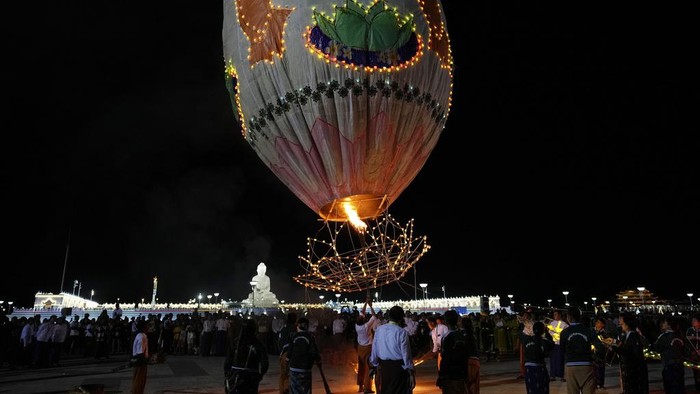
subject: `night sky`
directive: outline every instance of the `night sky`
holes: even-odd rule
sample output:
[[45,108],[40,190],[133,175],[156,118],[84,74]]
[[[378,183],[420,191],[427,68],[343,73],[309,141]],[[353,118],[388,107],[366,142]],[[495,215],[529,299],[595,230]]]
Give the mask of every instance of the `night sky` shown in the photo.
[[[415,218],[415,232],[427,235],[431,250],[417,263],[418,282],[428,282],[430,294],[465,295],[514,295],[517,301],[544,306],[548,297],[563,305],[562,289],[570,291],[569,302],[609,298],[617,291],[644,286],[663,299],[687,301],[686,292],[700,293],[697,121],[698,90],[691,83],[697,72],[690,12],[666,4],[621,6],[606,4],[569,5],[529,3],[499,4],[449,0],[444,3],[454,58],[453,106],[445,129],[423,170],[388,210],[399,222]],[[306,293],[291,277],[304,272],[297,258],[306,251],[306,237],[315,234],[323,223],[268,170],[242,136],[233,115],[224,82],[222,38],[222,3],[217,1],[171,2],[52,2],[24,4],[3,17],[4,141],[2,145],[3,259],[0,299],[29,307],[36,291],[60,291],[69,231],[70,243],[63,290],[71,293],[73,280],[80,280],[84,297],[93,289],[98,302],[150,300],[153,276],[159,276],[159,300],[182,303],[200,293],[238,300],[246,297],[258,262],[266,262],[274,293],[287,302],[318,299],[319,292]],[[401,283],[381,287],[382,298],[413,298],[412,275]]]

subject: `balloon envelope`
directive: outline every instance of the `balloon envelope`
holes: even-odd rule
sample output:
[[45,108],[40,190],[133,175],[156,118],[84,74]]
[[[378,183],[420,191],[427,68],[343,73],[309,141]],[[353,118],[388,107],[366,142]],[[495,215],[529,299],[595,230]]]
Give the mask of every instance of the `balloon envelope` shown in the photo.
[[225,0],[224,5],[224,25],[223,36],[227,81],[234,109],[241,122],[243,135],[262,160],[297,197],[325,220],[346,221],[348,209],[356,211],[360,218],[375,218],[389,207],[416,176],[433,150],[447,119],[452,87],[452,61],[444,17],[439,0],[389,0],[364,3],[349,1],[334,7],[330,1],[278,0]]

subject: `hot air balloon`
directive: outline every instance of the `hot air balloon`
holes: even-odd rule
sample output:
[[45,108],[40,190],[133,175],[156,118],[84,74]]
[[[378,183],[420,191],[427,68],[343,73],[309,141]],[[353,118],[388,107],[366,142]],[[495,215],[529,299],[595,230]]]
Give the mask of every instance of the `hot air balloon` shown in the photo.
[[[388,214],[388,209],[421,170],[436,144],[448,118],[452,88],[452,60],[445,20],[439,0],[378,0],[365,3],[349,0],[339,6],[324,0],[225,0],[223,42],[227,88],[244,137],[268,168],[307,206],[323,220],[328,229],[330,242],[309,238],[309,252],[299,260],[308,266],[307,273],[294,279],[307,286],[338,291],[352,291],[399,279],[428,249],[425,237],[414,236],[412,219],[404,226]],[[337,241],[340,229],[356,229],[347,241]]]

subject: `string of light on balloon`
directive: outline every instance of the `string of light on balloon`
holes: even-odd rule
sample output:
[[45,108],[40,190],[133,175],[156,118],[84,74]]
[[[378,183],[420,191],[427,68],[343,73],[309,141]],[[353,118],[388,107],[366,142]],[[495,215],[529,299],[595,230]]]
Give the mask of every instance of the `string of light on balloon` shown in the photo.
[[449,39],[442,17],[442,11],[439,2],[434,0],[430,2],[431,8],[428,8],[425,0],[418,0],[418,3],[426,18],[428,25],[430,36],[430,42],[434,41],[437,43],[443,43],[446,48],[446,53],[442,53],[440,48],[432,48],[430,44],[428,45],[430,49],[437,53],[443,62],[441,63],[441,67],[450,70],[450,74],[452,74],[453,62],[451,51],[451,47]]
[[[296,8],[286,8],[279,6],[274,6],[271,1],[263,2],[259,0],[238,0],[236,8],[236,17],[245,36],[251,44],[248,48],[248,59],[251,70],[260,61],[273,65],[275,56],[282,57],[285,52],[285,41],[282,36],[287,26],[287,16]],[[271,50],[269,54],[265,54],[260,58],[253,58],[253,48],[264,43],[268,43],[271,41],[266,39],[270,33],[270,21],[277,17],[285,18],[281,30],[279,40],[271,40],[280,47],[275,50]],[[262,26],[250,23],[251,18],[246,13],[249,8],[252,14],[261,9],[265,11],[264,20]],[[251,4],[255,4],[258,7],[252,7]]]
[[377,72],[382,73],[389,73],[396,72],[415,66],[423,55],[423,48],[424,46],[422,38],[416,34],[418,45],[416,56],[412,57],[397,65],[393,65],[385,67],[381,67],[376,65],[372,66],[361,66],[344,61],[335,57],[332,57],[330,53],[326,53],[321,49],[316,47],[311,41],[310,37],[313,28],[307,25],[306,30],[303,34],[305,46],[311,54],[328,64],[332,64],[337,68],[344,68],[353,71],[363,71],[369,73]]
[[238,80],[239,80],[237,71],[233,62],[229,59],[225,65],[225,75],[226,83],[231,85],[229,91],[235,92],[233,98],[236,114],[239,118],[240,123],[241,127],[241,132],[245,138],[247,134],[247,130],[244,112],[243,113],[241,103],[240,96],[238,86]]
[[[316,101],[322,100],[324,95],[328,98],[333,98],[332,94],[337,91],[340,97],[347,97],[351,94],[356,95],[367,94],[371,96],[380,93],[386,96],[391,96],[394,100],[413,101],[419,106],[427,107],[431,117],[443,124],[447,120],[450,104],[446,110],[441,109],[440,104],[427,92],[421,92],[418,88],[408,85],[400,88],[398,84],[390,79],[378,80],[375,84],[359,83],[360,79],[347,79],[343,85],[336,80],[318,84],[315,90],[307,86],[292,92],[288,92],[278,98],[277,105],[269,103],[258,110],[258,117],[254,116],[247,122],[241,122],[243,135],[255,139],[251,131],[261,131],[266,124],[265,117],[274,119],[274,115],[279,116],[291,109],[291,104],[306,105],[309,100]],[[241,107],[238,89],[236,87],[234,101],[237,107],[239,115],[243,121],[243,112]],[[234,65],[226,67],[227,78],[236,78],[237,74]],[[382,86],[381,90],[376,86]]]
[[[363,67],[355,65],[332,58],[321,50],[310,44],[309,35],[312,28],[308,25],[304,34],[304,42],[309,51],[329,63],[333,62],[337,68],[342,66],[353,71],[363,70],[368,73],[376,72],[385,73],[396,72],[415,65],[423,54],[423,39],[416,34],[418,41],[417,55],[411,59],[398,65],[389,67],[369,66]],[[441,62],[440,67],[448,70],[452,77],[453,63],[449,38],[442,20],[438,15],[428,20],[428,26],[432,40],[439,42],[444,39],[447,47],[447,56],[438,56]],[[273,5],[270,1],[266,5],[271,10],[266,15],[267,19],[261,28],[257,26],[250,26],[239,0],[236,10],[236,15],[242,26],[246,26],[257,33],[252,39],[243,28],[244,34],[252,44],[260,42],[264,36],[268,34],[269,20],[272,16],[272,11],[283,12],[292,12],[295,8],[288,9]],[[238,84],[238,76],[230,59],[225,66],[225,71],[227,78],[233,78],[235,94],[234,102],[241,120],[241,131],[245,138],[248,133],[248,128],[244,118],[240,102]],[[282,37],[280,51],[271,51],[269,58],[261,59],[269,64],[273,64],[274,56],[283,57],[285,41]],[[452,102],[452,83],[450,83],[448,102],[448,113]],[[248,59],[250,63],[250,69],[254,68],[256,63],[251,61],[250,52],[253,45],[248,48],[249,54]],[[422,0],[418,2],[422,11],[426,13],[426,2]],[[351,1],[358,7],[364,9],[366,14],[370,11],[356,1]],[[414,16],[410,14],[403,18],[403,22],[410,20]],[[441,10],[437,3],[434,3],[435,8],[440,15]],[[394,6],[394,14],[399,21],[400,16]],[[287,23],[286,19],[282,28],[286,29]],[[440,21],[439,25],[435,24],[435,19]],[[381,0],[376,0],[372,4],[377,4]],[[335,11],[339,6],[333,5]],[[334,19],[337,13],[334,11],[333,15]],[[388,9],[385,3],[383,9]],[[311,7],[314,12],[315,7]],[[447,118],[447,113],[443,116]],[[413,30],[415,34],[415,26]],[[301,87],[298,91],[302,91]]]

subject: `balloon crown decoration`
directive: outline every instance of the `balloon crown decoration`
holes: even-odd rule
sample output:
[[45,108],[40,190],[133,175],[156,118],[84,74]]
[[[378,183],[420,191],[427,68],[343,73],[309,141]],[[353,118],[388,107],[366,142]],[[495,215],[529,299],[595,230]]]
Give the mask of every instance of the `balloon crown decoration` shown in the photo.
[[313,11],[315,26],[307,31],[308,47],[313,49],[321,56],[350,65],[367,67],[368,72],[378,67],[385,68],[405,63],[420,53],[421,46],[418,38],[414,31],[415,27],[411,14],[402,19],[396,11],[389,8],[383,0],[377,1],[367,9],[357,2],[348,0],[345,7],[335,7],[332,18],[327,17],[324,12]]
[[332,19],[328,18],[325,13],[314,11],[314,19],[317,25],[325,35],[334,40],[355,48],[362,48],[374,51],[380,51],[388,49],[395,49],[405,44],[413,33],[414,27],[412,14],[401,20],[397,12],[389,8],[384,0],[377,1],[366,10],[359,2],[347,0],[345,8],[336,6]]

